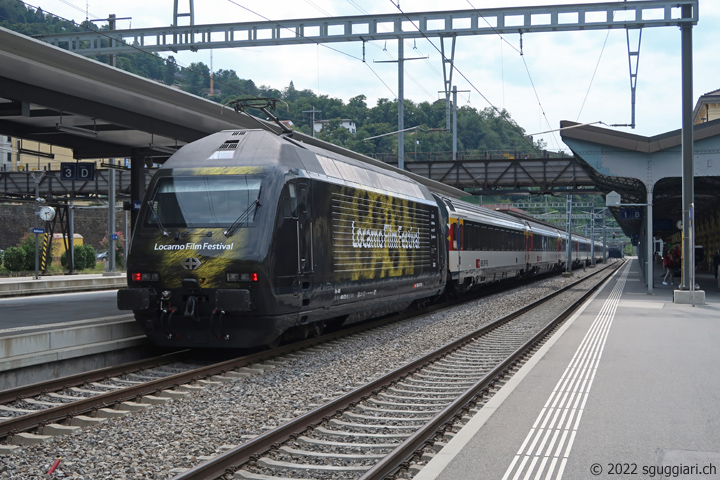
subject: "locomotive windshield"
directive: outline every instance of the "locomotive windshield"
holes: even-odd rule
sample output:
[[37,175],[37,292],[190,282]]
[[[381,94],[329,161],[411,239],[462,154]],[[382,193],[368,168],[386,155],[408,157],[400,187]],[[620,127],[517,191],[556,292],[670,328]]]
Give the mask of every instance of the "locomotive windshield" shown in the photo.
[[209,176],[183,177],[170,177],[162,178],[158,181],[152,199],[149,203],[150,207],[145,223],[146,226],[157,226],[161,228],[227,227],[233,224],[243,212],[249,211],[245,224],[253,224],[256,210],[248,208],[257,201],[261,187],[261,177],[209,175]]

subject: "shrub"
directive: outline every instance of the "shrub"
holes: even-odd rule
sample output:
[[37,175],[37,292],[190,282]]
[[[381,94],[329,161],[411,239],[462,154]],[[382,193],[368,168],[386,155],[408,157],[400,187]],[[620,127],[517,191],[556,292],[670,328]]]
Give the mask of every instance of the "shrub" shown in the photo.
[[[94,267],[96,262],[95,253],[91,246],[85,246],[75,245],[73,249],[74,270],[81,270]],[[68,268],[67,250],[61,255],[60,262],[63,267]]]
[[13,271],[19,271],[26,270],[25,266],[26,264],[26,253],[24,249],[20,247],[9,247],[4,254],[4,265],[8,270]]
[[[21,270],[34,271],[35,267],[35,235],[30,233],[26,233],[21,239],[19,243],[18,242],[18,247],[24,250],[25,254],[25,261],[24,266]],[[42,241],[43,243],[42,237],[38,240],[40,241],[39,248],[42,248]]]
[[89,269],[94,269],[97,263],[96,252],[94,248],[90,245],[85,245],[81,247],[85,253],[85,266],[82,268]]

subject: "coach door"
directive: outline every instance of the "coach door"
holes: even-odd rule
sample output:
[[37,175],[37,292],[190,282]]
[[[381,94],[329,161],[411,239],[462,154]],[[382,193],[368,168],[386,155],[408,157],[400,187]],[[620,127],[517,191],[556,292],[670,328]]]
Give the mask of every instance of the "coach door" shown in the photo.
[[532,258],[534,247],[534,243],[533,232],[530,227],[526,225],[525,230],[525,263],[529,266],[532,262]]
[[282,303],[295,307],[309,305],[309,297],[312,287],[311,275],[314,269],[313,232],[311,197],[308,180],[294,180],[288,182],[281,197],[281,217],[276,235],[276,247],[275,251],[278,294],[281,298]]
[[312,275],[314,271],[314,259],[313,232],[312,197],[310,193],[310,183],[306,180],[299,180],[295,182],[296,184],[297,194],[298,216],[296,235],[297,237],[297,277],[294,286],[294,290],[302,300],[302,306],[308,306],[310,302],[310,296],[312,292]]

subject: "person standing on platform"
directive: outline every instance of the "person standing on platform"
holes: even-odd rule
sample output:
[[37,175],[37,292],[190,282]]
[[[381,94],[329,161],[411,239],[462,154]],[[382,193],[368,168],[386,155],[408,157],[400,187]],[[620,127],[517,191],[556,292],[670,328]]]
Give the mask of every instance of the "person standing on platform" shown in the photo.
[[674,265],[673,250],[670,246],[663,257],[663,265],[666,271],[665,275],[663,279],[663,285],[668,285],[667,279],[669,275],[671,280],[671,285],[673,285],[674,275]]

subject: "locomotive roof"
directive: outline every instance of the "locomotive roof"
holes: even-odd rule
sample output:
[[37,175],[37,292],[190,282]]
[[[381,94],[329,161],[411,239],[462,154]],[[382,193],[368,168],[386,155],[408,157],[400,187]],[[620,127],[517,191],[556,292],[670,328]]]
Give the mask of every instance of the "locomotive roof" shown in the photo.
[[219,132],[184,146],[164,163],[161,169],[216,167],[276,167],[286,170],[304,171],[308,176],[334,183],[339,183],[426,202],[433,201],[432,196],[426,187],[399,172],[382,168],[329,150],[295,141],[289,138],[259,129],[255,130],[232,130]]

